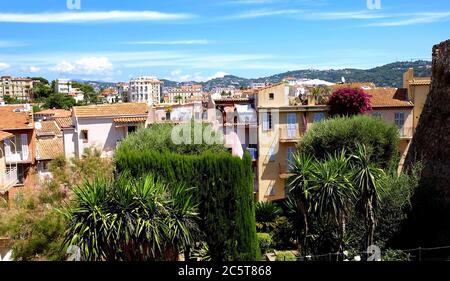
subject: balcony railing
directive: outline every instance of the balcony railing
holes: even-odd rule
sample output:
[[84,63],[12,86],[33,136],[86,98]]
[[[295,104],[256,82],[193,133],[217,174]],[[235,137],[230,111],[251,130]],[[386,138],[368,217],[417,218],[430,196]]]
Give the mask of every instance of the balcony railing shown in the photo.
[[2,173],[0,173],[0,191],[5,191],[10,187],[16,184],[18,179],[17,174],[17,168],[15,167],[12,168],[8,170],[10,171],[6,171]]
[[289,128],[285,126],[281,126],[279,129],[279,136],[280,142],[299,142],[301,138],[301,134],[299,129],[298,126],[292,127],[294,128]]
[[[19,153],[12,153],[6,156],[6,162],[13,162],[28,161],[29,159],[29,155],[25,155],[25,154],[21,152]],[[28,157],[25,157],[26,156]]]

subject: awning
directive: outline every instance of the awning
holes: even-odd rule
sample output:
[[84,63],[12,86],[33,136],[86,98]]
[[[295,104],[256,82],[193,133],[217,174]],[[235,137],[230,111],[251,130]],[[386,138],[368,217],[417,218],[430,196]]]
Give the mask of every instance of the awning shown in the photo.
[[118,118],[114,118],[113,121],[116,125],[116,127],[121,126],[135,126],[146,122],[147,118],[148,117],[122,117]]

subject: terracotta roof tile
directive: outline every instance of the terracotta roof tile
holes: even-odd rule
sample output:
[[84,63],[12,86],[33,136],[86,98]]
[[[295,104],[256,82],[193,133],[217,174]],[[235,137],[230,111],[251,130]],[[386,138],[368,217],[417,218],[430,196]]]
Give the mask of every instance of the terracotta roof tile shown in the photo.
[[430,85],[431,83],[431,78],[427,79],[421,79],[413,80],[409,82],[410,85],[421,86]]
[[54,138],[52,139],[38,139],[37,142],[36,159],[39,160],[51,160],[56,158],[64,154],[63,138]]
[[72,119],[71,117],[63,117],[61,118],[57,117],[59,118],[54,118],[54,120],[61,129],[64,128],[69,128],[73,126]]
[[366,93],[372,96],[371,99],[372,107],[376,108],[377,107],[413,107],[413,104],[407,100],[407,93],[406,89],[388,88],[375,88],[373,89],[365,90]]
[[2,131],[0,131],[0,141],[2,141],[9,138],[13,137],[14,135],[10,133]]
[[71,115],[71,111],[62,109],[46,109],[48,110],[43,110],[35,113],[36,116],[36,114],[43,115],[51,115],[56,118],[57,117],[70,117]]
[[55,121],[51,120],[52,121],[44,121],[40,122],[41,126],[41,128],[37,130],[37,134],[40,135],[46,135],[50,134],[57,135],[61,135],[61,129],[60,129]]
[[23,109],[23,106],[19,105],[8,105],[6,106],[0,106],[0,130],[4,130],[27,129],[33,129],[34,123],[33,125],[32,111],[13,112],[19,108]]
[[78,106],[73,108],[74,114],[78,117],[99,117],[120,116],[141,115],[145,115],[148,111],[148,105],[145,103],[120,103],[116,104],[98,105],[82,106]]

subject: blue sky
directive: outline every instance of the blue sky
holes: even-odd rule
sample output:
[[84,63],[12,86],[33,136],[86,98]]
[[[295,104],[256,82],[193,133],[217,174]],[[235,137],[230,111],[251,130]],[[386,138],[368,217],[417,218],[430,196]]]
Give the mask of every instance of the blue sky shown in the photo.
[[68,9],[67,0],[8,0],[8,5],[0,5],[0,75],[31,76],[43,76],[49,79],[61,78],[102,80],[107,81],[125,81],[135,76],[150,75],[180,81],[194,80],[201,81],[227,73],[250,78],[254,78],[296,69],[369,68],[398,60],[431,59],[431,49],[434,44],[450,38],[450,0],[380,0],[382,8],[369,7],[366,0],[127,0],[80,0],[81,9]]

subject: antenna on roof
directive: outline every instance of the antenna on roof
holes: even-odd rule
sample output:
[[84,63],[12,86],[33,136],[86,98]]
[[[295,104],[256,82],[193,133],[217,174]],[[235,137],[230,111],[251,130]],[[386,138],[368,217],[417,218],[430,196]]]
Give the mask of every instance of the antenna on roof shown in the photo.
[[345,84],[346,82],[345,76],[344,78],[342,75],[341,80],[342,84]]

